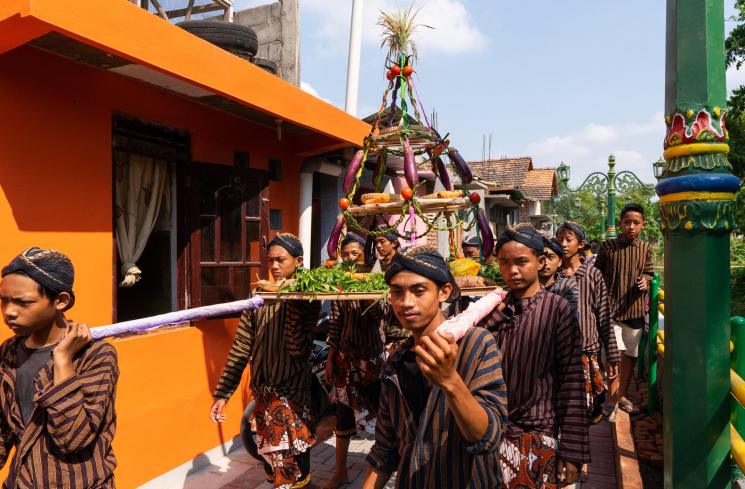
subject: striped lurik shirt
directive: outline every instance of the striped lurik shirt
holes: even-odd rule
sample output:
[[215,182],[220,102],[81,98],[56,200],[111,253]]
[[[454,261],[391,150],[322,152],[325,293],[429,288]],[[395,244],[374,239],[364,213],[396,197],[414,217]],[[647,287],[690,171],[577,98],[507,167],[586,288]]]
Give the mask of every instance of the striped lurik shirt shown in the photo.
[[282,300],[265,304],[262,308],[244,311],[240,319],[235,338],[222,373],[214,393],[214,398],[229,399],[239,385],[243,372],[250,359],[251,365],[251,388],[253,392],[264,391],[272,391],[291,400],[300,407],[310,407],[310,384],[311,368],[309,355],[313,339],[313,328],[318,318],[321,306],[320,301]]
[[640,277],[645,277],[649,280],[653,279],[654,271],[651,245],[637,238],[632,241],[621,237],[605,241],[598,253],[595,266],[599,269],[603,276],[609,293],[612,315],[614,320],[621,321],[640,318],[644,318],[646,312],[645,293],[639,290],[636,281]]
[[1,375],[0,404],[2,411],[0,422],[0,467],[5,465],[12,447],[16,448],[7,478],[3,485],[3,489],[63,488],[67,489],[114,488],[114,471],[116,463],[112,447],[116,424],[115,393],[119,373],[116,350],[106,341],[93,341],[76,354],[73,361],[74,375],[54,386],[53,358],[41,369],[35,380],[34,406],[28,425],[24,425],[16,398],[16,354],[19,341],[24,341],[23,337],[13,337],[0,345],[0,361]]
[[344,353],[348,358],[367,359],[379,356],[384,350],[382,335],[382,311],[379,304],[373,304],[369,301],[332,301],[330,306],[329,317],[328,345],[333,348]]
[[604,279],[601,272],[594,266],[583,262],[572,277],[576,280],[579,290],[579,320],[582,342],[582,352],[589,355],[594,354],[599,355],[602,345],[605,349],[606,360],[611,363],[618,363],[620,359],[617,347],[615,335],[612,329],[609,298]]
[[565,299],[542,289],[529,298],[518,300],[510,292],[504,302],[504,309],[497,308],[479,323],[494,334],[503,357],[503,370],[506,381],[509,399],[509,411],[507,428],[511,433],[536,432],[559,438],[558,458],[577,464],[589,462],[589,428],[585,394],[584,376],[581,358],[579,331],[575,314]]
[[413,339],[409,340],[389,358],[383,377],[380,407],[376,424],[375,442],[367,458],[373,467],[386,474],[397,471],[396,488],[494,488],[499,484],[497,450],[507,412],[506,388],[502,374],[500,353],[491,334],[480,328],[471,328],[458,343],[459,348],[456,369],[471,393],[485,410],[489,420],[487,431],[482,439],[475,444],[470,444],[461,436],[454,417],[448,408],[445,394],[436,386],[432,386],[420,419],[415,420],[399,381],[402,360],[405,352],[413,346]]
[[573,311],[578,315],[579,289],[576,280],[572,277],[565,277],[557,275],[553,284],[547,287],[545,287],[547,291],[564,298],[568,301]]

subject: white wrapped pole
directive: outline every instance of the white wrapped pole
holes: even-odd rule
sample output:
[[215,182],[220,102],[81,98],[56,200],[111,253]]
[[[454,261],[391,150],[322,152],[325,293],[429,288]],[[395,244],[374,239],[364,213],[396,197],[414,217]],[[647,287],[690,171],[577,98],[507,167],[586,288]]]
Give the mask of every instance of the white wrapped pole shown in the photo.
[[243,311],[257,309],[265,305],[262,297],[256,296],[249,299],[188,309],[109,325],[91,328],[91,332],[94,339],[99,339],[126,333],[140,332],[155,329],[166,325],[170,325]]
[[441,334],[452,334],[456,341],[460,340],[466,333],[469,329],[473,327],[490,313],[504,300],[506,293],[503,289],[499,288],[470,304],[467,309],[460,314],[447,320],[438,327],[437,332]]

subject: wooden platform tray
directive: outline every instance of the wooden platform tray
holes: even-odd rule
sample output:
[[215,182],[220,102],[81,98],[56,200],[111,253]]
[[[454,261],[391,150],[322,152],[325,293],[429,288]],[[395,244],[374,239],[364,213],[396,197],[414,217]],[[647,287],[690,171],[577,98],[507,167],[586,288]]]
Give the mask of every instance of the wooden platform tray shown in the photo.
[[[343,293],[282,293],[258,291],[254,294],[260,296],[266,301],[287,300],[379,300],[382,296],[384,291],[376,292],[369,292],[361,293],[357,292]],[[489,287],[482,287],[461,289],[462,296],[477,297],[483,296],[499,288],[495,286]]]
[[[426,213],[449,212],[454,212],[470,208],[473,205],[467,197],[459,197],[455,198],[446,198],[424,199],[418,198],[417,202],[421,210]],[[401,214],[404,202],[398,202],[380,203],[352,206],[348,209],[351,215],[358,216],[385,214]]]

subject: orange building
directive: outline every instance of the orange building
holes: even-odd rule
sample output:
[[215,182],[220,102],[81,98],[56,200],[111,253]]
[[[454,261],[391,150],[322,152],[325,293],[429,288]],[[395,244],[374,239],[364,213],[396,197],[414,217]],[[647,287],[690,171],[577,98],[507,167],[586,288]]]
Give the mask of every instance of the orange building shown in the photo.
[[[59,0],[5,0],[0,5],[0,261],[4,263],[28,246],[54,247],[68,254],[76,265],[76,305],[69,316],[90,326],[247,296],[249,282],[262,272],[263,246],[275,228],[296,232],[299,218],[299,185],[301,164],[310,157],[360,144],[370,126],[251,64],[123,0],[76,3]],[[236,319],[226,318],[113,341],[119,353],[121,373],[117,394],[118,427],[114,447],[118,459],[117,486],[134,488],[165,473],[189,470],[222,445],[227,447],[238,433],[240,416],[249,396],[245,384],[229,404],[227,423],[217,427],[208,420],[211,393],[234,335]],[[142,279],[134,288],[120,288],[123,261],[116,242],[117,222],[124,223],[131,208],[117,199],[117,186],[152,178],[133,174],[134,163],[157,168],[159,206],[142,205],[151,212],[151,233],[138,264]],[[3,329],[0,340],[11,333]]]

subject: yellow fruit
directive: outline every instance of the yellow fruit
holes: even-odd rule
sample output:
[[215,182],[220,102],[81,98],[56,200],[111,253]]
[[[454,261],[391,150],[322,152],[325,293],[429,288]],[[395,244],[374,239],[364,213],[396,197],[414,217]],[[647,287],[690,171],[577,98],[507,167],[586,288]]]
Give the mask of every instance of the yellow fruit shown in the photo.
[[465,258],[459,258],[451,261],[449,265],[454,276],[475,276],[479,273],[481,266],[479,263],[471,259]]

